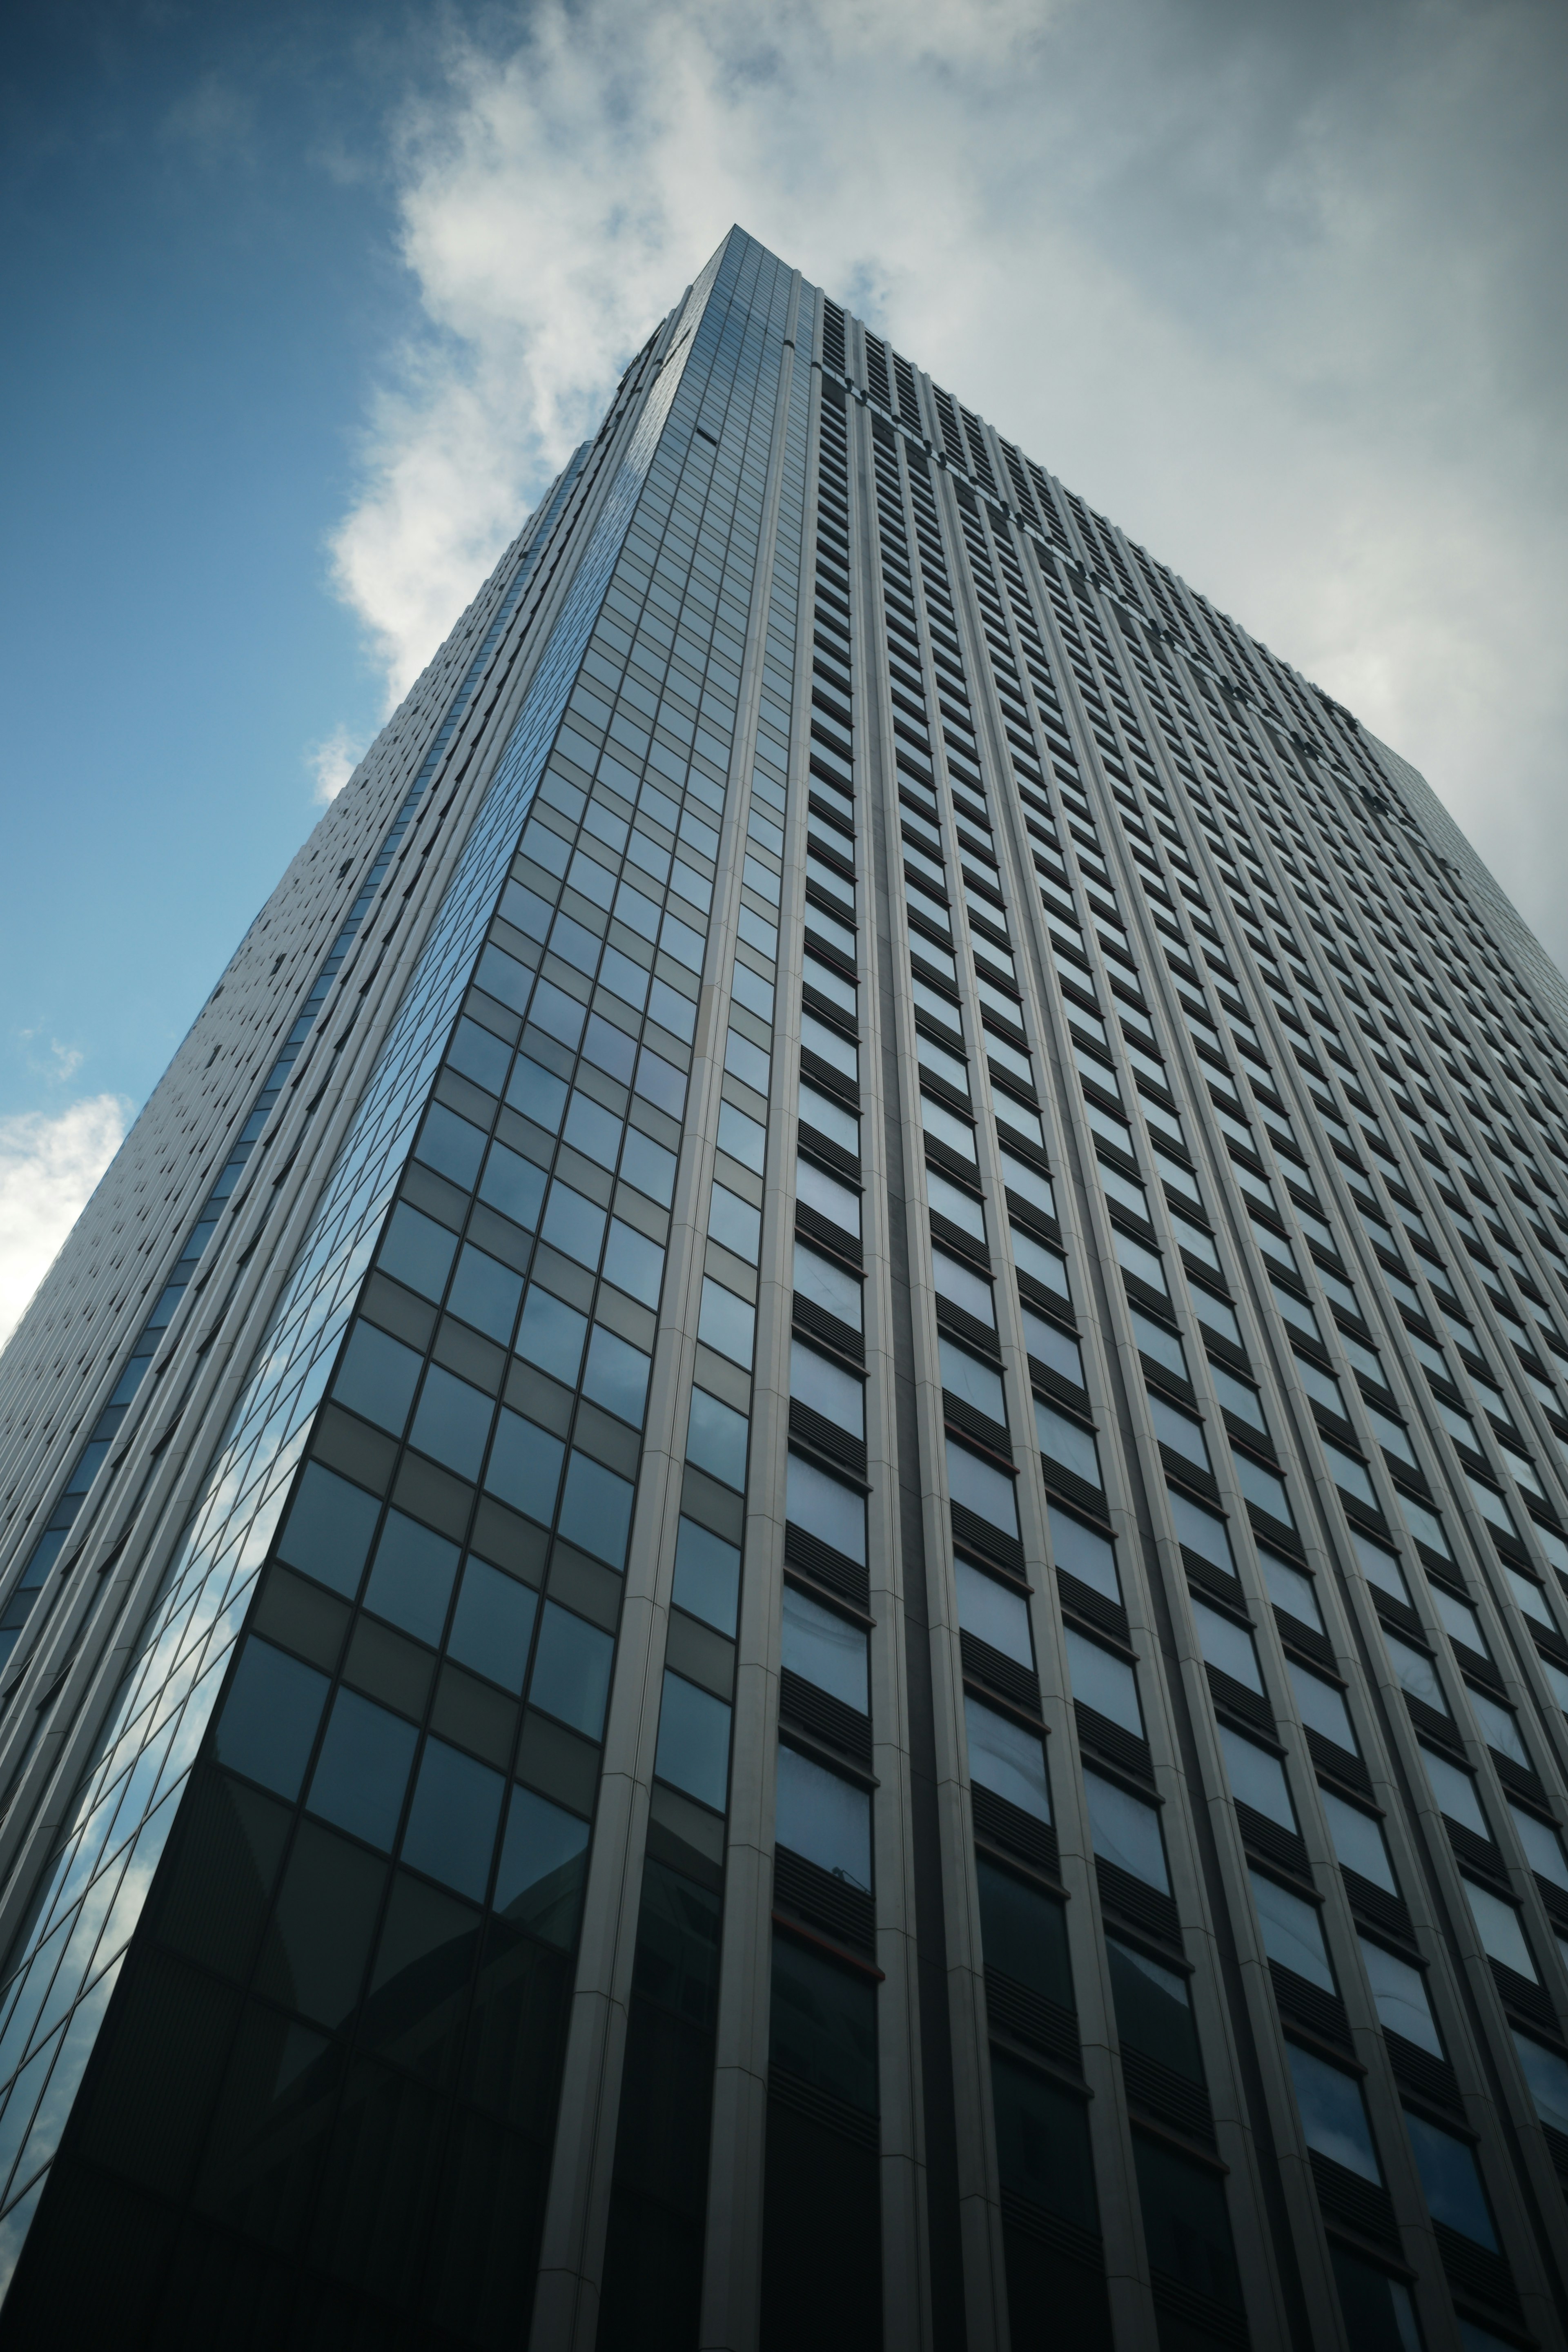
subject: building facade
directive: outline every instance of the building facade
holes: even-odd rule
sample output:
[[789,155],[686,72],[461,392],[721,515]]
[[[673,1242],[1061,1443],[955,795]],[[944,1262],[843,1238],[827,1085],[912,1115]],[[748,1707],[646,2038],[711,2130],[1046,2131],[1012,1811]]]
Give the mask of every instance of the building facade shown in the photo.
[[1105,2347],[1122,2352],[1489,2352],[1568,2341],[1568,992],[1414,770],[940,386],[737,228],[630,366],[595,442],[580,449],[257,917],[0,1362],[0,2346],[572,2347]]

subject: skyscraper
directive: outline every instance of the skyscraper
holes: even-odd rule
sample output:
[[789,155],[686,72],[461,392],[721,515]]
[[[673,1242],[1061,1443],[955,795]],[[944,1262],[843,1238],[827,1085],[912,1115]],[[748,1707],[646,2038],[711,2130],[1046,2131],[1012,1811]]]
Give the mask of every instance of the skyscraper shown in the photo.
[[1568,2166],[1568,992],[1417,775],[1364,728],[817,289],[736,229],[631,364],[595,442],[580,449],[261,910],[48,1276],[0,1368],[0,2352],[17,2347],[1006,2347],[1481,2352],[1565,2341]]

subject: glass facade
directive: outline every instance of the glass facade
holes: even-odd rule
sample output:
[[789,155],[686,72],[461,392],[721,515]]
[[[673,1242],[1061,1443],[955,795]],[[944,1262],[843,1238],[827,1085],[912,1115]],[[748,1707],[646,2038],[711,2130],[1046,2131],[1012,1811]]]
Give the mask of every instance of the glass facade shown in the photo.
[[1568,2309],[1568,993],[1397,755],[868,329],[737,228],[630,366],[613,403],[251,929],[0,1366],[6,1497],[0,1603],[0,2345],[874,2346],[1447,2347],[1560,2343]]

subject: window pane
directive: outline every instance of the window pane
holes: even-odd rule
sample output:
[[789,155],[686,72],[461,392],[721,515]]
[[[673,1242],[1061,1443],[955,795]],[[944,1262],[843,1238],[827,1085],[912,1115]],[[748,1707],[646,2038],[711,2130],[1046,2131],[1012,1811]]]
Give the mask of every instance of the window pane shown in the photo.
[[724,1811],[727,1792],[731,1707],[719,1698],[667,1668],[664,1676],[655,1771],[661,1778],[717,1811]]
[[865,1432],[864,1383],[828,1357],[792,1339],[790,1364],[790,1393],[841,1430],[863,1442]]
[[426,1297],[438,1300],[444,1290],[458,1241],[451,1232],[403,1202],[395,1208],[378,1255],[382,1269]]
[[1390,1894],[1397,1895],[1398,1889],[1379,1822],[1320,1785],[1320,1795],[1339,1864]]
[[1036,1397],[1034,1402],[1037,1438],[1040,1452],[1097,1489],[1103,1486],[1095,1433]]
[[1128,1663],[1068,1626],[1063,1631],[1072,1696],[1142,1740],[1145,1735],[1138,1697],[1135,1672]]
[[967,1695],[964,1701],[971,1780],[1047,1824],[1051,1818],[1043,1741],[1036,1735]]
[[647,1306],[658,1308],[666,1254],[658,1244],[619,1219],[611,1219],[603,1270],[605,1279]]
[[1178,1541],[1201,1558],[1220,1568],[1226,1573],[1235,1577],[1236,1570],[1224,1519],[1196,1504],[1176,1489],[1167,1487],[1167,1496]]
[[1359,1751],[1344,1699],[1338,1689],[1292,1660],[1287,1659],[1287,1670],[1304,1724],[1352,1755]]
[[1489,1842],[1491,1832],[1479,1801],[1474,1777],[1468,1771],[1424,1745],[1420,1750],[1426,1774],[1441,1812]]
[[500,1414],[484,1480],[486,1488],[526,1514],[548,1524],[553,1514],[564,1448],[561,1440],[503,1407]]
[[589,1825],[529,1790],[513,1787],[493,1898],[498,1913],[564,1949],[574,1943],[589,1836]]
[[587,1318],[535,1284],[528,1292],[515,1344],[517,1354],[568,1385],[575,1385],[587,1328]]
[[786,1583],[783,1591],[782,1664],[861,1714],[868,1713],[868,1674],[867,1636],[862,1629]]
[[1405,2118],[1432,2219],[1447,2225],[1474,2242],[1496,2252],[1497,2240],[1477,2164],[1470,2146],[1407,2110]]
[[1531,1868],[1540,1876],[1568,1892],[1568,1864],[1559,1835],[1551,1826],[1508,1801],[1510,1811]]
[[1258,1560],[1273,1605],[1320,1633],[1324,1631],[1312,1578],[1260,1547]]
[[1427,1654],[1384,1630],[1384,1638],[1396,1679],[1406,1692],[1445,1715],[1448,1713],[1447,1704],[1435,1663]]
[[679,1523],[672,1599],[677,1605],[732,1637],[736,1630],[741,1559],[740,1549],[684,1515]]
[[858,1492],[827,1475],[799,1454],[789,1454],[786,1481],[786,1518],[861,1566],[867,1565],[865,1499]]
[[770,2058],[795,2078],[832,2092],[869,2116],[879,2111],[875,1985],[790,1937],[775,1934],[773,1940]]
[[1269,1958],[1327,1992],[1334,1993],[1337,1990],[1323,1939],[1318,1909],[1256,1870],[1249,1873],[1265,1950]]
[[501,1775],[434,1737],[426,1745],[402,1851],[402,1860],[476,1901],[484,1900],[504,1786]]
[[536,1594],[528,1587],[482,1561],[470,1557],[465,1570],[457,1609],[447,1643],[448,1654],[514,1693],[521,1691],[538,1602]]
[[738,1489],[744,1488],[749,1420],[700,1387],[691,1391],[686,1458],[725,1484]]
[[549,1601],[543,1610],[537,1654],[529,1690],[530,1704],[541,1707],[595,1741],[601,1735],[615,1646],[611,1635]]
[[522,1276],[471,1244],[464,1244],[447,1301],[448,1310],[505,1345],[510,1341],[522,1289]]
[[1120,1605],[1121,1598],[1112,1541],[1051,1502],[1047,1507],[1052,1549],[1057,1567]]
[[395,1434],[402,1434],[421,1367],[421,1358],[370,1324],[356,1323],[333,1382],[333,1393],[338,1402]]
[[1014,1481],[1002,1471],[950,1438],[945,1446],[950,1489],[953,1502],[963,1506],[994,1527],[1015,1538],[1019,1534]]
[[380,1507],[378,1500],[316,1463],[307,1464],[278,1548],[278,1556],[316,1580],[350,1598],[356,1592]]
[[1481,1943],[1488,1955],[1531,1981],[1537,1981],[1536,1969],[1524,1935],[1518,1912],[1510,1904],[1467,1877],[1462,1882]]
[[997,2162],[1005,2191],[1093,2231],[1099,2227],[1087,2123],[1082,2103],[1049,2084],[1045,2077],[993,2052],[992,2070]]
[[1156,2276],[1163,2275],[1239,2312],[1241,2294],[1223,2182],[1214,2174],[1186,2161],[1163,2145],[1135,2132],[1133,2148],[1150,2264]]
[[647,1384],[651,1367],[650,1357],[618,1335],[595,1323],[592,1329],[583,1382],[583,1392],[616,1417],[640,1429],[645,1419]]
[[1289,2041],[1286,2047],[1308,2146],[1367,2180],[1381,2187],[1382,2177],[1358,2082]]
[[298,1795],[329,1686],[328,1678],[253,1635],[247,1641],[216,1734],[216,1755],[221,1764],[292,1800]]
[[1157,1811],[1095,1772],[1085,1770],[1084,1782],[1094,1853],[1164,1894],[1171,1892]]
[[1568,2060],[1514,2029],[1512,2038],[1537,2112],[1543,2123],[1568,2136]]
[[1108,1935],[1106,1945],[1119,2035],[1125,2043],[1170,2065],[1191,2081],[1203,2083],[1205,2078],[1186,1978]]
[[1299,1832],[1283,1769],[1278,1758],[1221,1723],[1216,1727],[1234,1797],[1294,1834]]
[[1263,1685],[1251,1633],[1193,1595],[1191,1602],[1200,1649],[1205,1662],[1260,1696]]
[[933,1284],[939,1295],[984,1324],[994,1328],[995,1315],[991,1284],[981,1275],[939,1247],[932,1251]]
[[1034,1659],[1027,1606],[1022,1595],[1005,1587],[963,1559],[954,1559],[954,1572],[961,1627],[1024,1666],[1033,1668]]
[[477,1479],[483,1460],[493,1411],[492,1399],[437,1364],[428,1367],[410,1436],[410,1443],[468,1480]]
[[574,1449],[570,1458],[558,1521],[559,1533],[618,1570],[624,1566],[634,1498],[633,1486],[597,1462]]
[[775,1833],[779,1843],[865,1893],[871,1889],[870,1806],[868,1793],[790,1748],[779,1747]]
[[862,1327],[862,1286],[858,1279],[826,1257],[797,1241],[794,1249],[793,1284],[796,1292],[858,1332]]
[[1066,2009],[1073,2008],[1074,2000],[1065,1925],[1065,1906],[978,1853],[975,1859],[984,1963]]
[[1423,1972],[1375,1943],[1361,1937],[1361,1949],[1378,2017],[1384,2027],[1439,2059],[1445,2053],[1432,2014]]
[[755,1307],[710,1276],[704,1276],[700,1297],[699,1337],[707,1346],[749,1370],[752,1363],[754,1344]]
[[364,1605],[432,1645],[438,1644],[459,1557],[458,1548],[398,1510],[390,1510],[376,1550]]
[[415,1727],[352,1691],[339,1687],[310,1789],[309,1810],[386,1852],[393,1844],[417,1736]]
[[943,1388],[979,1412],[1005,1428],[1007,1423],[1004,1387],[1000,1373],[939,1332],[939,1360]]

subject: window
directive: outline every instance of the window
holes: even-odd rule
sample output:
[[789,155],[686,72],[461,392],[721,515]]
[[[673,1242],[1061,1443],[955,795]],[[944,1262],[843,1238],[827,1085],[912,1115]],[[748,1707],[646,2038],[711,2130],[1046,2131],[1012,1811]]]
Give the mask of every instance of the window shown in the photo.
[[808,1160],[797,1156],[796,1168],[796,1200],[847,1233],[858,1238],[861,1233],[860,1195]]
[[1135,1341],[1142,1354],[1187,1382],[1191,1380],[1182,1342],[1177,1334],[1134,1307],[1131,1315]]
[[864,1441],[864,1384],[858,1378],[826,1356],[792,1338],[790,1363],[790,1394],[850,1436]]
[[1469,2145],[1406,2109],[1405,2119],[1414,2155],[1432,2218],[1495,2253],[1498,2244],[1481,2178]]
[[731,1708],[722,1700],[667,1667],[664,1676],[655,1767],[656,1775],[719,1813],[726,1804]]
[[1175,1488],[1167,1487],[1167,1498],[1179,1544],[1234,1579],[1236,1570],[1224,1519],[1195,1503]]
[[[1007,1419],[1002,1378],[993,1368],[939,1331],[938,1347],[942,1388],[985,1417],[1005,1429]],[[856,1434],[863,1434],[863,1427],[857,1424]]]
[[1121,1596],[1112,1540],[1051,1502],[1047,1505],[1052,1551],[1058,1568],[1120,1606]]
[[1357,2080],[1291,2042],[1286,2044],[1307,2147],[1376,2186],[1382,2186],[1382,2176],[1360,2086]]
[[863,1715],[868,1712],[868,1671],[867,1638],[863,1630],[787,1583],[783,1590],[782,1665]]
[[939,1173],[927,1163],[925,1172],[928,1204],[931,1209],[984,1244],[985,1238],[985,1221],[983,1204],[967,1192]]
[[1102,1478],[1094,1433],[1036,1397],[1034,1409],[1037,1441],[1041,1453],[1096,1488],[1101,1487]]
[[776,1835],[779,1843],[863,1893],[871,1892],[870,1799],[867,1792],[797,1751],[781,1744],[777,1756]]
[[1157,1391],[1148,1391],[1147,1399],[1152,1421],[1157,1438],[1174,1452],[1207,1473],[1213,1472],[1201,1422],[1170,1404]]
[[1546,1822],[1508,1800],[1508,1808],[1530,1866],[1537,1875],[1568,1892],[1568,1864],[1558,1832]]
[[1530,1981],[1538,1981],[1537,1973],[1521,1923],[1519,1913],[1511,1904],[1467,1877],[1462,1883],[1482,1947],[1490,1958]]
[[933,1282],[939,1295],[981,1323],[994,1329],[995,1317],[991,1283],[965,1263],[935,1246],[932,1251]]
[[1514,2029],[1511,2036],[1536,2111],[1542,2123],[1560,2134],[1568,2135],[1568,2060]]
[[1511,1710],[1472,1686],[1467,1685],[1471,1706],[1487,1745],[1499,1754],[1527,1769],[1531,1769],[1530,1759],[1520,1734],[1517,1719]]
[[1162,1893],[1170,1894],[1170,1885],[1157,1810],[1087,1768],[1083,1779],[1094,1853]]
[[1293,1835],[1300,1834],[1283,1768],[1274,1755],[1222,1723],[1216,1727],[1233,1797]]
[[867,1561],[865,1502],[861,1494],[792,1451],[788,1457],[786,1492],[786,1519],[863,1568]]
[[1237,1378],[1222,1365],[1211,1359],[1209,1370],[1216,1398],[1221,1406],[1239,1421],[1260,1433],[1267,1433],[1267,1423],[1257,1391],[1248,1383]]
[[1360,1939],[1362,1955],[1377,2014],[1384,2028],[1439,2059],[1445,2054],[1428,2000],[1424,1971],[1363,1936]]
[[1258,1565],[1274,1607],[1321,1634],[1324,1630],[1312,1577],[1261,1547],[1258,1550]]
[[1395,1677],[1407,1695],[1446,1716],[1449,1711],[1435,1661],[1426,1654],[1383,1627],[1384,1640]]
[[1411,1606],[1409,1591],[1397,1557],[1352,1528],[1352,1543],[1359,1562],[1369,1581],[1407,1608]]
[[1323,1938],[1318,1908],[1254,1868],[1249,1875],[1265,1951],[1269,1959],[1326,1992],[1338,1993]]
[[1290,1659],[1287,1659],[1287,1671],[1303,1723],[1331,1743],[1352,1755],[1360,1753],[1345,1703],[1338,1688]]
[[971,1780],[1040,1822],[1049,1824],[1051,1817],[1044,1745],[1039,1737],[972,1696],[965,1696],[964,1706]]
[[1105,1939],[1119,2036],[1124,2043],[1159,2059],[1190,2080],[1201,2084],[1205,2078],[1186,1977],[1108,1934]]
[[793,1282],[795,1292],[856,1331],[862,1329],[862,1295],[860,1282],[846,1269],[797,1240],[794,1248]]
[[1206,1663],[1258,1695],[1263,1695],[1262,1680],[1251,1633],[1194,1595],[1189,1596],[1200,1650]]
[[1071,1692],[1073,1697],[1142,1741],[1146,1736],[1138,1699],[1136,1675],[1132,1665],[1069,1626],[1064,1630],[1064,1642]]
[[1186,2160],[1164,2145],[1134,2132],[1133,2151],[1151,2269],[1157,2277],[1168,2277],[1217,2303],[1240,2311],[1241,2295],[1223,2183],[1214,2173]]

